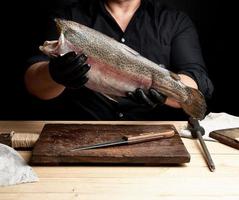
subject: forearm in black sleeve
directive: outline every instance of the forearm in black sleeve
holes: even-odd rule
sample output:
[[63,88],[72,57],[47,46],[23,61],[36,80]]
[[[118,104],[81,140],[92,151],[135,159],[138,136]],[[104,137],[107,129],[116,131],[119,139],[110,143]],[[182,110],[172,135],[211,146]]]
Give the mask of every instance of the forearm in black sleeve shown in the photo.
[[194,26],[190,18],[186,15],[181,13],[178,17],[177,22],[175,26],[175,33],[172,40],[171,59],[171,66],[174,67],[177,73],[184,74],[189,76],[195,80],[198,86],[199,90],[203,93],[206,98],[211,98],[213,90],[213,86],[211,80],[209,79],[207,69],[204,62],[199,42],[198,35]]

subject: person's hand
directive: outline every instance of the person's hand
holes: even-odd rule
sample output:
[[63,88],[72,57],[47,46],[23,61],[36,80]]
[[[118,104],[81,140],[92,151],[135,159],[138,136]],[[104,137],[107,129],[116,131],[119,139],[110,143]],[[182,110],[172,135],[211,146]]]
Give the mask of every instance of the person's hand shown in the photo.
[[79,55],[78,55],[74,52],[69,52],[62,56],[55,57],[50,59],[49,66],[49,72],[53,80],[59,84],[63,85],[67,88],[76,89],[82,87],[88,80],[87,76],[86,78],[86,73],[89,71],[91,66],[88,64],[86,64],[87,56],[83,54]]
[[156,107],[158,105],[163,105],[165,102],[167,98],[166,96],[152,88],[149,89],[147,95],[141,88],[137,88],[134,92],[127,92],[126,96],[135,102],[139,104],[148,106],[152,108]]

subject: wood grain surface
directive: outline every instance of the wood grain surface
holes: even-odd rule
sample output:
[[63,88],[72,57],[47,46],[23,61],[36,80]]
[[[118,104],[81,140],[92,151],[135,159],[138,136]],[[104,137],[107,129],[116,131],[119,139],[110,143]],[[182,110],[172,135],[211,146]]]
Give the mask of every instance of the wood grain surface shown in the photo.
[[[39,138],[35,145],[30,163],[32,165],[67,165],[84,163],[85,164],[148,164],[152,165],[167,164],[178,164],[185,163],[190,161],[190,156],[185,147],[176,129],[173,125],[107,125],[93,124],[89,125],[85,124],[80,125],[78,124],[49,124],[45,125]],[[88,150],[76,151],[71,151],[73,148],[111,141],[120,140],[123,136],[132,135],[138,135],[143,133],[152,132],[166,131],[169,130],[174,130],[175,134],[173,137],[151,141],[136,144],[108,147]]]
[[[200,146],[197,140],[182,138],[183,142],[191,156],[190,162],[177,166],[137,166],[55,166],[48,167],[44,166],[34,166],[33,169],[37,174],[39,178],[38,182],[0,188],[0,200],[41,200],[45,199],[50,200],[103,200],[107,199],[122,200],[146,200],[144,199],[154,200],[235,200],[239,199],[239,150],[217,142],[206,141],[207,146],[211,154],[216,166],[216,171],[212,173],[208,168],[201,151]],[[173,122],[157,121],[139,121],[129,122],[115,121],[111,122],[101,121],[94,122],[90,121],[29,121],[0,121],[0,132],[7,132],[12,131],[19,132],[31,132],[40,133],[43,127],[47,123],[51,123],[106,124],[140,124],[149,125],[172,124],[179,130],[188,124],[182,121]],[[19,151],[22,157],[28,162],[31,157],[32,151]]]
[[212,131],[209,135],[210,137],[215,139],[224,144],[237,149],[239,150],[239,128],[233,128],[229,129],[224,129]]

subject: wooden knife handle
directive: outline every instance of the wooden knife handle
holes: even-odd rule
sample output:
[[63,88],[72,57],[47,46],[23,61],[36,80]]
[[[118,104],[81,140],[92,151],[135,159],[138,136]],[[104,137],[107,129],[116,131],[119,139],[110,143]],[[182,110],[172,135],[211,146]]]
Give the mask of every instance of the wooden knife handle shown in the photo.
[[143,142],[155,140],[164,138],[168,138],[174,136],[175,132],[174,130],[170,129],[166,130],[165,130],[158,132],[150,132],[144,133],[137,135],[131,135],[125,136],[122,138],[128,141],[128,144],[138,143]]

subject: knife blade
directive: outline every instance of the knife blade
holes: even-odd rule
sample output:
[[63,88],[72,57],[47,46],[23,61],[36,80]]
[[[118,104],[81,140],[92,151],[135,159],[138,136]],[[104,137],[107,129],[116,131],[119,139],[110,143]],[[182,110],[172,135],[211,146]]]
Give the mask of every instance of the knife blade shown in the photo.
[[134,144],[139,143],[156,140],[164,138],[168,138],[174,136],[176,130],[170,129],[167,130],[162,130],[158,132],[150,132],[144,133],[137,135],[126,135],[121,138],[121,139],[113,141],[110,141],[102,143],[92,144],[94,145],[80,146],[72,149],[69,151],[78,151],[92,149],[106,147],[119,145],[130,144]]

